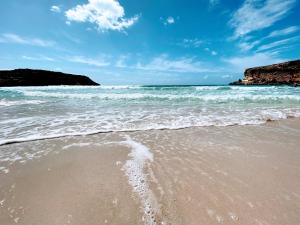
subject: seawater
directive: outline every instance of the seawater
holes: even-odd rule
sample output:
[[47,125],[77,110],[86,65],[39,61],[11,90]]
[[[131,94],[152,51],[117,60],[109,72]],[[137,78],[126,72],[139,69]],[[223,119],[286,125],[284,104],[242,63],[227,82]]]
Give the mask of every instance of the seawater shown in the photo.
[[289,117],[300,117],[300,88],[284,86],[136,86],[99,86],[95,87],[79,86],[20,87],[0,88],[0,145],[8,143],[73,135],[82,135],[102,132],[165,129],[177,129],[190,127],[205,126],[251,125],[264,123],[269,120],[277,120]]

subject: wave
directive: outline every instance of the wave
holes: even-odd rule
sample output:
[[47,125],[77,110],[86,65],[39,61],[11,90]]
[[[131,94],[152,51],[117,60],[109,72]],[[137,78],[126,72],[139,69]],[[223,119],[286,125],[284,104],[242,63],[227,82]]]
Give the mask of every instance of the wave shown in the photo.
[[[100,129],[90,130],[78,132],[67,132],[57,133],[57,130],[53,131],[55,134],[42,135],[38,134],[29,135],[26,137],[15,138],[5,139],[0,140],[0,146],[4,145],[17,143],[34,141],[50,139],[73,136],[81,136],[98,134],[102,133],[123,132],[149,131],[156,130],[177,130],[196,127],[211,127],[209,126],[221,127],[241,125],[258,125],[263,124],[269,121],[275,121],[290,118],[300,118],[300,111],[292,112],[282,112],[273,110],[262,113],[260,117],[256,117],[251,119],[229,118],[225,119],[220,117],[221,118],[215,118],[215,120],[207,120],[207,118],[197,122],[190,120],[189,123],[183,123],[179,122],[169,123],[169,125],[153,124],[148,124],[143,127],[135,128],[128,128],[116,129],[118,128],[110,129]],[[51,133],[50,129],[47,133]]]
[[300,95],[286,94],[277,95],[271,94],[260,95],[248,94],[216,94],[208,95],[186,94],[159,94],[137,93],[61,93],[53,92],[31,91],[23,91],[24,96],[37,97],[64,98],[85,99],[91,99],[114,100],[132,100],[143,99],[164,100],[162,99],[170,100],[174,100],[178,99],[189,100],[216,101],[216,102],[223,101],[264,101],[271,100],[275,101],[280,100],[289,100],[300,101]]
[[79,86],[65,85],[55,85],[53,86],[35,86],[15,87],[2,87],[1,86],[0,91],[24,91],[28,90],[35,91],[62,90],[90,90],[97,89],[101,90],[104,89],[112,90],[116,90],[121,89],[119,90],[128,89],[141,89],[144,87],[140,85],[111,85],[91,86],[83,86],[77,85]]
[[10,100],[0,99],[0,106],[10,106],[25,105],[33,104],[34,105],[38,104],[45,103],[45,101],[37,100],[22,100],[14,101]]

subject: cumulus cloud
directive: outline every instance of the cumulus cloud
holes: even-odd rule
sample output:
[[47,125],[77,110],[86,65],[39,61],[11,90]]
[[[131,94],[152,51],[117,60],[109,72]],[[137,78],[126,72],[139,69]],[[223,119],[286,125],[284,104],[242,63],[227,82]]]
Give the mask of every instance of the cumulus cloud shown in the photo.
[[130,27],[138,21],[139,16],[137,14],[133,17],[129,18],[125,18],[125,11],[124,9],[117,0],[88,0],[87,4],[78,5],[73,8],[66,11],[65,14],[67,18],[68,22],[88,22],[96,25],[99,31],[104,31],[113,30],[118,31],[122,31]]
[[272,26],[276,22],[280,20],[286,16],[294,5],[297,0],[245,0],[242,6],[234,13],[232,18],[229,23],[234,29],[234,38],[242,37],[254,31],[256,31]]
[[50,11],[58,13],[62,12],[61,11],[60,7],[56,5],[52,5],[54,6],[51,6]]
[[12,43],[19,44],[36,46],[43,47],[50,47],[55,45],[55,42],[47,40],[44,40],[39,38],[35,38],[23,37],[16,34],[10,33],[6,33],[1,35],[0,36],[0,43]]

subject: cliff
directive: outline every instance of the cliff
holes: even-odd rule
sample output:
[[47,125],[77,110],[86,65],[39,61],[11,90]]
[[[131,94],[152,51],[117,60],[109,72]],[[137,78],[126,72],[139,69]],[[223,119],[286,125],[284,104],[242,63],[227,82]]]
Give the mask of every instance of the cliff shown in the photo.
[[232,85],[285,85],[300,86],[300,60],[295,60],[297,61],[292,61],[276,64],[265,66],[246,69],[244,73],[244,79],[229,84]]
[[42,70],[20,69],[14,70],[0,70],[0,87],[17,86],[37,86],[60,85],[99,85],[86,76],[79,75],[75,75],[57,72]]

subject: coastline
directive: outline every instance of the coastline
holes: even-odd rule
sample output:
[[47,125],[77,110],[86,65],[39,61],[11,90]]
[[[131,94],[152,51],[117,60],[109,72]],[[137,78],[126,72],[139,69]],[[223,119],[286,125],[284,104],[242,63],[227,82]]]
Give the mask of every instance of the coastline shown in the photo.
[[251,123],[247,124],[240,124],[218,125],[219,126],[214,125],[184,126],[183,127],[171,128],[166,127],[160,128],[139,129],[125,130],[120,130],[102,131],[98,131],[82,133],[76,133],[64,134],[54,135],[39,137],[33,137],[21,138],[9,139],[5,141],[0,141],[0,147],[2,146],[20,143],[39,141],[56,139],[72,137],[78,137],[94,135],[100,134],[121,133],[119,134],[125,133],[144,132],[151,131],[178,130],[191,129],[195,128],[208,127],[220,127],[241,126],[255,126],[267,124],[273,122],[295,119],[300,119],[299,117],[291,116],[287,116],[287,118],[278,120],[268,119],[265,121],[261,121],[260,123],[254,124]]
[[293,225],[300,221],[299,213],[300,203],[300,152],[296,150],[300,143],[300,118],[290,118],[285,120],[274,121],[261,125],[214,127],[196,127],[177,130],[158,130],[109,133],[52,139],[0,146],[1,152],[6,154],[1,159],[0,167],[5,167],[8,171],[0,170],[0,223],[4,225],[16,223],[24,224],[141,224],[279,224]]

